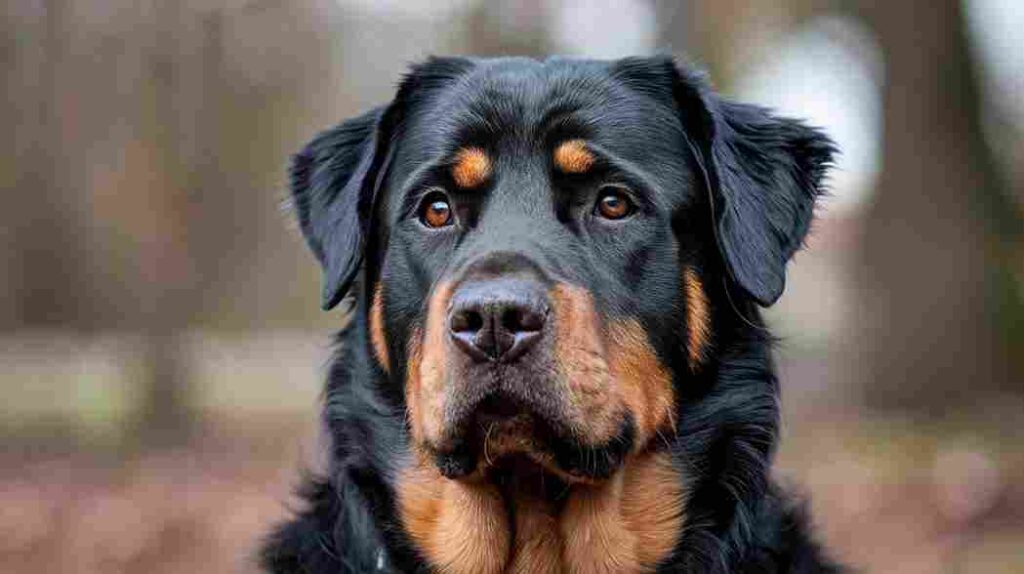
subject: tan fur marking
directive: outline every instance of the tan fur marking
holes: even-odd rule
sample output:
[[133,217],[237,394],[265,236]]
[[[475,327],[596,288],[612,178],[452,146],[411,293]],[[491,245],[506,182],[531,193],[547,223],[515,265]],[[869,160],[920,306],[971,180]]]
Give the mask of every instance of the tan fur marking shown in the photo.
[[692,370],[697,370],[705,357],[705,353],[711,339],[710,313],[708,300],[697,272],[692,268],[688,267],[684,271],[684,280],[687,309],[688,337],[688,359]]
[[447,363],[444,340],[446,312],[453,288],[447,281],[436,286],[429,300],[428,305],[425,330],[414,329],[410,338],[409,367],[407,371],[406,400],[412,436],[417,443],[429,442],[435,445],[440,438],[443,428],[443,417],[447,386]]
[[684,522],[684,498],[682,480],[666,453],[645,453],[630,459],[622,470],[606,483],[575,487],[560,518],[564,549],[565,571],[582,574],[603,573],[634,573],[652,571],[672,550],[681,533]]
[[630,457],[623,468],[605,483],[574,485],[561,513],[557,515],[550,504],[529,494],[516,495],[511,504],[516,527],[511,530],[506,506],[497,488],[486,482],[453,481],[443,478],[425,455],[419,455],[398,481],[399,508],[406,531],[438,572],[460,574],[474,572],[515,574],[568,572],[576,574],[635,573],[652,571],[673,550],[685,523],[683,479],[666,453],[644,453]]
[[674,390],[671,376],[659,359],[650,344],[642,326],[636,320],[626,320],[610,324],[608,331],[609,362],[612,374],[622,391],[623,397],[635,419],[638,435],[637,446],[642,447],[661,429],[667,427],[674,431]]
[[588,172],[595,162],[595,158],[592,152],[588,149],[586,144],[583,140],[577,139],[562,142],[556,149],[554,153],[554,162],[557,168],[564,173],[573,174],[580,174]]
[[471,147],[461,149],[456,155],[451,170],[452,176],[458,186],[467,189],[475,188],[482,184],[489,178],[491,171],[491,160],[481,148]]
[[595,574],[634,573],[640,570],[636,554],[637,539],[635,534],[627,529],[621,517],[621,503],[624,474],[620,472],[606,482],[598,485],[584,485],[576,487],[566,503],[560,521],[564,550],[563,558],[566,571],[575,574]]
[[422,362],[422,331],[418,327],[411,330],[408,354],[407,378],[405,391],[406,395],[406,405],[408,421],[412,436],[415,442],[420,443],[423,439],[423,428],[422,413],[420,407],[421,393],[421,378],[420,374]]
[[666,453],[654,453],[639,456],[626,465],[621,508],[623,520],[628,530],[635,534],[637,545],[636,558],[643,566],[652,569],[671,552],[679,538],[684,524],[684,491],[682,478]]
[[399,480],[398,488],[399,508],[406,531],[437,571],[446,574],[500,574],[508,561],[510,546],[510,531],[501,495],[494,485],[481,482],[472,483],[448,480],[441,476],[425,456],[418,455],[416,461]]
[[428,442],[436,444],[441,437],[444,425],[443,421],[448,382],[447,367],[447,359],[445,347],[445,328],[447,307],[452,293],[451,283],[442,283],[435,288],[428,305],[425,330],[422,347],[422,360],[419,370],[419,405],[421,409],[422,437]]
[[390,368],[388,352],[383,322],[383,311],[382,286],[378,283],[375,289],[369,317],[370,325],[371,343],[376,356],[382,367],[385,372],[390,372]]
[[550,294],[556,327],[554,347],[557,367],[566,383],[571,420],[576,421],[577,431],[595,442],[610,440],[618,431],[624,405],[619,387],[612,378],[605,356],[604,345],[599,332],[600,325],[590,296],[585,289],[560,283],[554,287]]
[[546,502],[530,496],[521,496],[514,501],[515,533],[511,562],[504,571],[509,574],[560,574],[562,570],[562,545],[559,536],[558,520]]

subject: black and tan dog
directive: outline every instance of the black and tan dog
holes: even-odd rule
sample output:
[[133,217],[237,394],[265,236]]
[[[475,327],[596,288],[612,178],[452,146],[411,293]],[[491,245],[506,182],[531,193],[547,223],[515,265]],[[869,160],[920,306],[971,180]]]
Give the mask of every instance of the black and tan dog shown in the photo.
[[778,429],[778,390],[759,307],[772,304],[783,291],[785,266],[805,236],[834,147],[820,132],[757,107],[724,101],[698,76],[665,57],[614,61],[442,58],[412,68],[391,103],[320,134],[294,158],[291,186],[301,229],[323,268],[325,309],[350,296],[354,318],[342,332],[328,378],[324,416],[331,447],[327,472],[303,488],[308,507],[272,535],[263,549],[263,565],[272,572],[609,573],[669,572],[708,573],[835,572],[809,537],[802,514],[768,479]]

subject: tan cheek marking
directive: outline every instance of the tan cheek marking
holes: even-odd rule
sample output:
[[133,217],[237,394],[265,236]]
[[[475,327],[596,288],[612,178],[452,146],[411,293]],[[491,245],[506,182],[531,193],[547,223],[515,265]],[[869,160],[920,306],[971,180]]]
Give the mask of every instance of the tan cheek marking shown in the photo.
[[390,372],[390,366],[385,334],[383,323],[383,313],[382,286],[378,283],[374,292],[370,313],[370,325],[371,343],[377,358],[385,372]]
[[445,328],[447,307],[452,291],[451,283],[442,283],[436,287],[429,302],[422,348],[422,360],[419,370],[420,403],[423,439],[434,444],[440,439],[443,428],[443,421],[447,391],[447,360],[445,346]]
[[621,388],[623,396],[633,415],[637,428],[637,446],[642,447],[663,427],[675,428],[673,379],[658,357],[650,344],[645,331],[636,320],[626,320],[610,324],[608,336],[609,362],[613,376]]
[[590,170],[595,161],[594,155],[587,147],[585,141],[578,139],[564,141],[556,149],[553,156],[555,165],[560,171],[570,174],[580,174],[585,173]]
[[412,436],[415,443],[423,443],[423,425],[422,414],[420,406],[422,394],[421,383],[422,347],[422,331],[416,328],[411,331],[408,355],[407,378],[405,390],[407,415]]
[[667,454],[657,453],[639,456],[636,461],[626,465],[621,509],[624,525],[636,535],[638,561],[646,567],[653,568],[672,551],[680,537],[685,520],[684,509],[685,498],[682,478]]
[[510,533],[503,501],[496,487],[488,483],[469,483],[447,480],[441,476],[426,457],[418,454],[415,461],[403,474],[398,483],[399,509],[405,530],[436,571],[446,574],[500,574],[508,560],[510,545]]
[[471,147],[462,149],[456,154],[454,163],[451,169],[451,173],[455,182],[459,187],[469,189],[477,187],[482,184],[489,178],[491,171],[491,161],[487,154],[480,148]]
[[697,273],[693,268],[687,267],[684,271],[684,281],[687,309],[688,337],[688,357],[691,370],[697,370],[704,359],[711,335],[709,303],[701,281]]
[[577,422],[578,430],[596,442],[610,440],[619,429],[623,406],[620,391],[613,381],[604,357],[604,346],[598,331],[599,324],[590,295],[583,288],[561,284],[555,286],[550,294],[556,321],[555,360],[559,372],[566,382],[571,419]]
[[446,311],[452,290],[450,283],[438,284],[429,300],[425,330],[414,329],[410,340],[408,377],[406,387],[406,401],[413,441],[421,444],[425,442],[436,443],[441,436],[446,395],[447,375],[447,364],[444,340]]

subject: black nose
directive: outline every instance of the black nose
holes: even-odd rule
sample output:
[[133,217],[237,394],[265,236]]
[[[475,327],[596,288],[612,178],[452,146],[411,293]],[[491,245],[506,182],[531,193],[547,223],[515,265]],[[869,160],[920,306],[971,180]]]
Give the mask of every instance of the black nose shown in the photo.
[[545,290],[537,281],[521,279],[491,279],[470,282],[459,287],[453,296],[449,316],[449,334],[453,342],[473,359],[480,361],[512,361],[519,357],[535,344],[542,336],[548,312]]

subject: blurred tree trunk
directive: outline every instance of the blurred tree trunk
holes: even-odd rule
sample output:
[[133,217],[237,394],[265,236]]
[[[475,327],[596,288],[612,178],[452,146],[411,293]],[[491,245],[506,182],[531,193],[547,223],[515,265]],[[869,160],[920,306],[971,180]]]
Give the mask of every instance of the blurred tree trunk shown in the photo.
[[859,10],[878,36],[887,63],[883,92],[883,165],[874,199],[866,215],[861,268],[858,272],[866,329],[860,342],[864,360],[861,364],[865,404],[880,409],[897,409],[932,416],[949,415],[952,409],[966,409],[1007,392],[1015,392],[1007,344],[997,326],[1000,266],[1005,264],[1000,251],[1018,223],[982,133],[980,95],[959,0],[910,0],[882,3],[863,1]]
[[4,10],[4,27],[10,30],[10,43],[5,46],[9,60],[4,72],[8,102],[25,102],[23,109],[13,108],[5,125],[9,131],[4,146],[11,151],[10,176],[11,191],[19,195],[8,200],[4,220],[4,266],[9,274],[6,278],[8,291],[0,305],[0,319],[13,326],[71,324],[78,327],[90,324],[92,292],[86,269],[87,259],[82,239],[81,197],[71,184],[66,161],[79,114],[74,93],[67,84],[68,25],[69,9],[67,0],[48,0],[28,5],[14,5]]
[[226,193],[218,178],[217,146],[220,141],[220,104],[223,94],[222,11],[193,11],[176,3],[158,4],[154,21],[155,49],[151,55],[148,81],[152,83],[152,108],[143,111],[142,122],[151,129],[166,181],[151,209],[163,220],[139,257],[147,280],[144,285],[147,295],[142,315],[144,381],[145,387],[139,436],[147,447],[167,447],[185,444],[195,432],[189,394],[189,377],[183,345],[183,335],[201,306],[204,285],[201,262],[210,253],[201,249],[194,235],[195,220],[204,196]]

